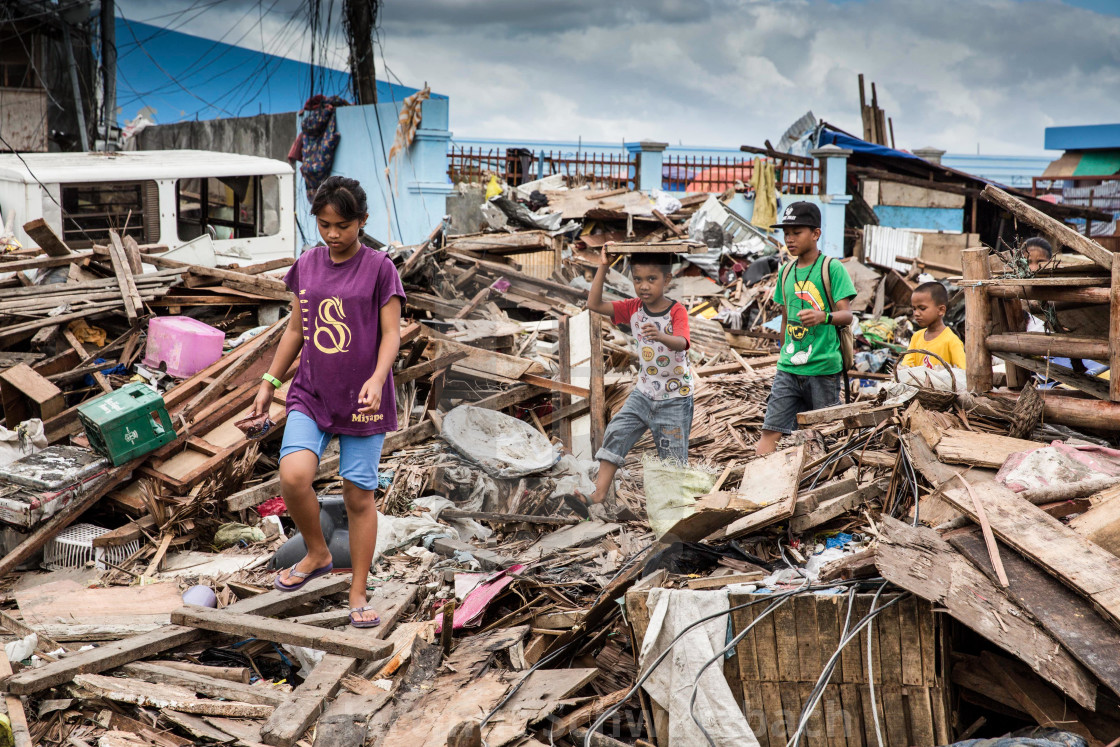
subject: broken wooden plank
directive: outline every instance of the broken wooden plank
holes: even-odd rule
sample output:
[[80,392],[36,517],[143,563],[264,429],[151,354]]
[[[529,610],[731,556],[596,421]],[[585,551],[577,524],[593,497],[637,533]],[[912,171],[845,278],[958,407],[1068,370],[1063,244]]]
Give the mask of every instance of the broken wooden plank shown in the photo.
[[219,610],[190,605],[182,607],[171,613],[172,623],[213,631],[253,637],[278,643],[284,643],[362,659],[383,657],[392,651],[390,645],[372,641],[357,633],[326,630],[312,626],[245,613],[232,612],[228,609]]
[[138,292],[120,237],[114,230],[110,230],[110,241],[109,252],[112,268],[117,279],[127,318],[131,322],[135,322],[143,310],[143,303]]
[[1067,693],[1085,708],[1094,709],[1098,690],[1093,676],[1041,628],[1029,622],[1025,612],[931,529],[911,526],[884,515],[880,529],[880,543],[876,550],[876,564],[883,578],[945,608],[957,620],[1023,661],[1041,676]]
[[1063,697],[1040,682],[1036,676],[1020,664],[994,655],[985,651],[980,654],[981,663],[1006,690],[1023,711],[1031,715],[1040,726],[1057,728],[1086,738],[1091,745],[1103,747],[1103,743],[1097,741],[1086,726],[1077,720]]
[[625,254],[644,253],[671,254],[687,254],[706,253],[709,249],[703,242],[684,240],[673,240],[661,242],[609,242],[603,246],[608,254]]
[[265,686],[256,686],[177,669],[159,663],[141,662],[133,662],[122,666],[121,671],[134,679],[157,684],[165,684],[188,688],[194,692],[211,697],[256,704],[276,706],[285,700],[285,693]]
[[[79,652],[39,668],[25,670],[7,680],[6,686],[10,692],[22,694],[34,693],[65,683],[78,674],[102,672],[201,639],[204,635],[198,629],[176,625],[169,625],[154,631],[107,644],[97,648]],[[299,590],[291,592],[272,590],[251,598],[240,600],[224,609],[230,611],[262,615],[276,614],[322,597],[345,592],[350,587],[350,578],[341,574],[315,579]]]
[[24,231],[49,257],[64,257],[74,253],[42,217],[25,223],[22,227]]
[[851,477],[827,483],[822,486],[800,492],[797,497],[794,509],[794,517],[810,513],[818,508],[821,503],[847,494],[858,489],[859,485],[855,477]]
[[568,669],[545,669],[533,671],[524,676],[513,696],[496,711],[484,730],[485,743],[494,747],[513,743],[527,731],[530,724],[539,722],[549,717],[563,705],[563,700],[591,682],[600,672],[595,668],[572,668]]
[[[1120,621],[1120,559],[1089,541],[1053,517],[999,484],[993,482],[973,485],[978,500],[983,501],[994,534],[1007,544],[1037,563],[1044,570],[1089,600],[1111,620]],[[944,491],[945,500],[974,520],[978,520],[978,515],[968,494],[960,489]]]
[[799,516],[793,516],[790,520],[790,531],[802,533],[841,516],[846,513],[857,509],[866,503],[884,495],[888,486],[889,481],[884,478],[863,486],[847,494],[825,501],[815,510],[810,513]]
[[739,489],[739,494],[764,507],[732,523],[727,529],[724,538],[731,539],[749,534],[759,529],[792,517],[806,455],[806,446],[801,445],[769,454],[749,462],[745,468],[744,479]]
[[1069,527],[1085,538],[1116,556],[1120,556],[1120,485],[1098,495],[1099,502],[1083,514],[1075,517],[1069,522]]
[[[359,662],[357,658],[327,654],[303,683],[290,694],[261,728],[261,741],[275,747],[289,747],[297,742],[323,710],[325,702],[337,692],[342,678],[355,670]],[[383,621],[378,628],[364,629],[358,635],[371,640],[382,640],[415,601],[419,590],[417,585],[398,582],[388,582],[375,591],[370,602],[379,612]],[[393,644],[386,644],[391,652]]]
[[1034,450],[1044,445],[1037,442],[994,434],[951,428],[943,431],[942,437],[934,449],[941,462],[971,465],[999,470],[1010,454]]
[[[1085,608],[1085,603],[1079,596],[1002,544],[1001,555],[1007,570],[1009,581],[1008,594],[1014,601],[1025,609],[1079,661],[1115,693],[1120,694],[1120,663],[1112,653],[1120,649],[1120,632],[1094,611]],[[983,541],[973,532],[954,535],[947,541],[991,579],[996,577]]]
[[220,701],[198,698],[193,691],[187,688],[170,685],[157,686],[125,678],[110,677],[98,674],[81,674],[74,677],[75,685],[100,697],[120,702],[203,715],[227,716],[237,718],[266,718],[273,712],[273,706],[230,701]]
[[469,352],[458,350],[418,365],[409,367],[393,375],[394,384],[399,385],[427,375],[439,370],[444,369],[461,360],[468,357]]
[[728,526],[737,520],[759,510],[763,507],[737,492],[722,491],[702,496],[697,499],[691,514],[680,519],[660,538],[664,542],[697,542]]

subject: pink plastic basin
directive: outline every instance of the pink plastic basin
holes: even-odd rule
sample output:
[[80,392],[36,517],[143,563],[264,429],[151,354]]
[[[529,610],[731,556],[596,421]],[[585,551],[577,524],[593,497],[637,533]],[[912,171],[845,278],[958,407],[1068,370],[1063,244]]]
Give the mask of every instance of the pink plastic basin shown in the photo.
[[178,379],[192,376],[216,361],[221,357],[225,335],[222,331],[195,319],[183,316],[153,317],[149,322],[146,351],[143,364],[151,368],[163,370]]

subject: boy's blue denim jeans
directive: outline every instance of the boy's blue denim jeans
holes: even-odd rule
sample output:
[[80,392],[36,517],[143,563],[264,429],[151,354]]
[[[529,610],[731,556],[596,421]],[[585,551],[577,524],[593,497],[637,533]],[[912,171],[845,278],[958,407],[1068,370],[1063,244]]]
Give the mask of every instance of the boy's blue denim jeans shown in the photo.
[[607,426],[602,447],[597,452],[596,459],[622,466],[629,452],[647,430],[651,433],[660,458],[687,464],[689,438],[693,414],[693,396],[675,397],[658,401],[653,400],[635,389],[630,395],[622,408]]
[[797,428],[797,415],[802,412],[829,407],[840,403],[841,374],[812,376],[800,375],[778,370],[775,375],[771,392],[768,400],[763,429],[788,435]]

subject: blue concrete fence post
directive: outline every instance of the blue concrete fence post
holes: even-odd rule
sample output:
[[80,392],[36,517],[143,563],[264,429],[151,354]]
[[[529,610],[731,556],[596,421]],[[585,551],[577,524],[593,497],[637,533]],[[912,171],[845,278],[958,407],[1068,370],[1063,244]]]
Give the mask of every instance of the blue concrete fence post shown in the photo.
[[819,197],[822,210],[822,237],[819,245],[822,252],[827,255],[839,258],[844,257],[844,236],[846,207],[852,197],[846,193],[847,161],[853,151],[833,145],[827,145],[810,152],[821,172],[820,192]]
[[646,191],[662,188],[663,156],[668,143],[649,141],[642,141],[635,143],[623,143],[629,155],[636,157],[636,188],[641,191]]

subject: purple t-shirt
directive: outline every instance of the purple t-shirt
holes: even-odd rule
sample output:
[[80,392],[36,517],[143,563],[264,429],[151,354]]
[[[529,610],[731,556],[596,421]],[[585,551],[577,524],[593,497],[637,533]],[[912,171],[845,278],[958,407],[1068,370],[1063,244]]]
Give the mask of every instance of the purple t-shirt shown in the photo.
[[358,399],[362,386],[374,374],[381,337],[379,318],[380,308],[394,296],[406,297],[397,271],[387,254],[364,246],[351,258],[341,263],[332,262],[328,246],[317,246],[302,254],[284,277],[284,281],[297,298],[302,317],[303,341],[299,367],[287,395],[287,409],[301,412],[313,419],[323,431],[335,434],[364,436],[393,431],[397,428],[394,381],[391,370],[384,384],[379,412],[361,414]]

